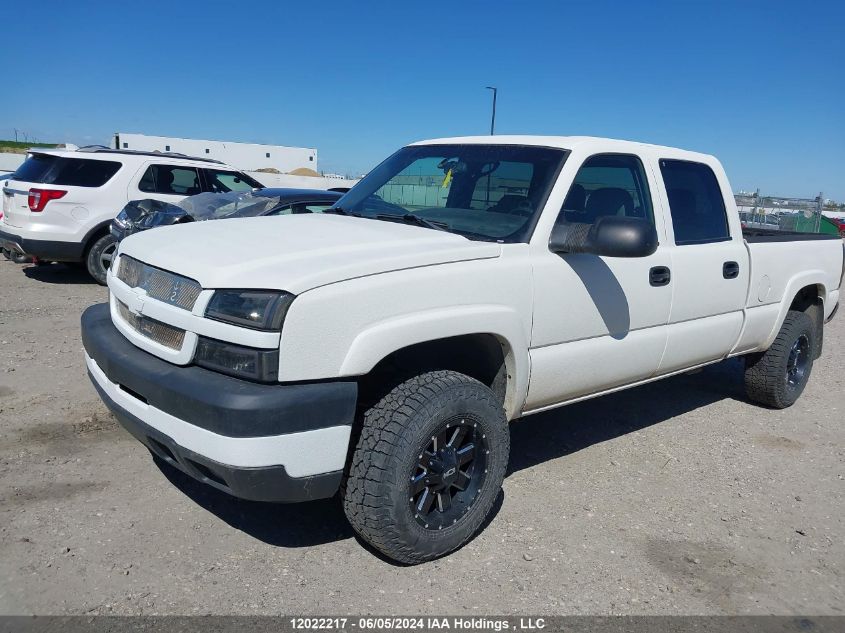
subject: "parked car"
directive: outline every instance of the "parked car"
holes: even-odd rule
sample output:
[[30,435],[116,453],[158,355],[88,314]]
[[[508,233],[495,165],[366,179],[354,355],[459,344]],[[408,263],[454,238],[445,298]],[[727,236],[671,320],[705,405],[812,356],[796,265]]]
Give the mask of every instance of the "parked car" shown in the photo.
[[108,272],[110,303],[89,307],[81,318],[88,373],[101,397],[120,422],[158,458],[213,487],[247,499],[292,502],[341,494],[346,515],[361,538],[394,560],[413,564],[441,556],[463,545],[485,521],[499,493],[509,458],[508,421],[735,357],[744,357],[747,397],[770,408],[787,408],[799,398],[822,351],[824,323],[838,310],[844,266],[842,241],[836,237],[761,230],[743,232],[726,174],[715,157],[666,147],[586,137],[482,137],[434,140],[405,147],[383,162],[325,213],[241,219],[236,222],[193,223],[134,235],[120,244],[118,265]]
[[255,216],[312,213],[319,213],[330,207],[341,198],[341,193],[333,191],[302,189],[266,188],[247,192],[203,193],[188,197],[175,204],[158,200],[146,199],[129,202],[111,223],[111,233],[118,242],[128,235],[151,228],[197,221]]
[[841,237],[845,238],[845,218],[839,217],[829,217],[828,220],[835,224],[838,229],[839,233]]
[[[9,259],[16,263],[27,263],[32,261],[30,257],[18,252],[10,250],[5,244],[0,241],[0,251],[5,259]],[[3,184],[13,176],[13,173],[7,173],[0,176],[0,185]],[[0,221],[2,221],[3,213],[0,209]]]
[[0,247],[45,261],[83,262],[91,276],[100,283],[105,283],[106,271],[114,255],[115,242],[109,231],[111,221],[130,199],[147,198],[173,202],[203,191],[246,191],[262,186],[258,181],[218,161],[190,157],[179,154],[96,148],[84,148],[75,150],[34,150],[3,187],[3,216],[0,222]]
[[[0,251],[6,259],[11,259],[12,255],[11,251],[0,245]],[[0,182],[8,180],[12,175],[12,173],[7,173],[0,176]],[[3,215],[2,210],[0,210],[0,218],[1,220]]]

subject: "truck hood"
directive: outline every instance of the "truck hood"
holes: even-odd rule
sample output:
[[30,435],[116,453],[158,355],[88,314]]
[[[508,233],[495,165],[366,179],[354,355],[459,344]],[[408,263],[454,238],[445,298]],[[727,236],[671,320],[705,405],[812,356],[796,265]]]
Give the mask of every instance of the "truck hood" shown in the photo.
[[392,222],[327,214],[302,214],[282,216],[230,219],[185,224],[148,230],[126,238],[120,245],[120,252],[153,266],[195,279],[205,288],[254,288],[283,290],[296,294],[324,285],[358,277],[417,267],[496,257],[502,252],[498,243],[472,241],[456,234]]

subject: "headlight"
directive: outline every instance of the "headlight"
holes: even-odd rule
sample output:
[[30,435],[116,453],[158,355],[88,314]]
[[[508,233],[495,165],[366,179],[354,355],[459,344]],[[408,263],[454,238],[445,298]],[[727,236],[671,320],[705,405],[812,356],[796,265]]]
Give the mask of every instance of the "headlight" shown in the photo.
[[279,358],[279,349],[268,350],[245,347],[205,337],[199,336],[194,359],[195,364],[216,371],[241,378],[263,382],[274,382],[278,380]]
[[216,290],[213,295],[205,311],[205,317],[212,319],[248,328],[269,331],[279,331],[287,311],[295,296],[285,292],[261,290]]
[[117,224],[120,228],[125,229],[132,223],[125,209],[120,211],[118,215],[114,219],[115,224]]

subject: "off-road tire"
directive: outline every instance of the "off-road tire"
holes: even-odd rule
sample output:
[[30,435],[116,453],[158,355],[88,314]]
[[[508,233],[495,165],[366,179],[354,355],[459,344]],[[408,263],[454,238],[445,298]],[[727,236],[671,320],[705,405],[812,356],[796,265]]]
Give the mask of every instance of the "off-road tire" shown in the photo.
[[110,233],[108,233],[99,237],[92,243],[87,252],[85,262],[86,268],[90,276],[100,285],[106,285],[107,281],[106,275],[108,270],[103,261],[104,253],[109,249],[115,250],[116,240]]
[[[462,546],[474,535],[489,514],[500,491],[508,461],[510,445],[508,424],[500,402],[489,388],[476,380],[454,371],[433,371],[410,378],[394,388],[363,414],[361,429],[342,490],[344,510],[348,519],[361,538],[388,557],[403,563],[414,564],[438,558]],[[474,425],[471,431],[488,452],[482,456],[484,469],[477,491],[468,504],[460,507],[464,515],[440,529],[425,529],[412,508],[409,477],[433,435],[451,420],[457,420],[457,424]]]
[[[787,408],[796,401],[803,391],[809,379],[816,354],[816,329],[811,318],[805,312],[790,310],[777,336],[769,349],[763,353],[747,355],[744,379],[747,396],[753,401],[777,409]],[[791,383],[789,379],[789,368],[792,354],[796,345],[803,344],[802,337],[808,347],[800,379]]]

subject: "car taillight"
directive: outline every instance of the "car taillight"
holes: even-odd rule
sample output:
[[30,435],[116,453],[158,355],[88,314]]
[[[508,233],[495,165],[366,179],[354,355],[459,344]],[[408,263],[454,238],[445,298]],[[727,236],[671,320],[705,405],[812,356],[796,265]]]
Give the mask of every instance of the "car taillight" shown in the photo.
[[68,191],[60,190],[50,190],[33,188],[29,190],[28,197],[28,205],[31,211],[36,212],[41,212],[49,201],[61,198],[65,196]]

